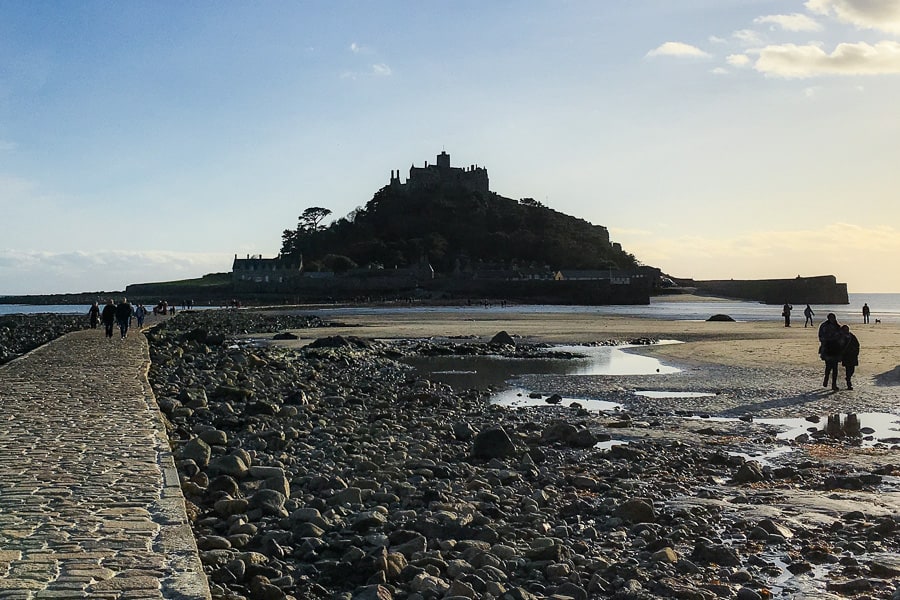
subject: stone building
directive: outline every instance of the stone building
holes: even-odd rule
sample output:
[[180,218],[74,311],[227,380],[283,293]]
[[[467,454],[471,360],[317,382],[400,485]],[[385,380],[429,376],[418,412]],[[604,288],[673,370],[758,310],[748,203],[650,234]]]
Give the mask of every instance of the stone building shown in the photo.
[[489,194],[489,180],[486,168],[475,165],[467,167],[452,167],[450,163],[450,155],[443,151],[437,156],[436,164],[429,165],[426,160],[425,167],[418,167],[411,165],[408,178],[405,184],[400,182],[400,170],[391,170],[390,186],[409,191],[438,187],[442,185],[458,185],[470,191],[485,194]]
[[303,270],[302,256],[299,260],[290,259],[281,255],[274,258],[264,258],[260,255],[249,255],[245,258],[239,258],[235,255],[232,268],[232,281],[236,283],[242,282],[247,283],[285,283],[302,276]]

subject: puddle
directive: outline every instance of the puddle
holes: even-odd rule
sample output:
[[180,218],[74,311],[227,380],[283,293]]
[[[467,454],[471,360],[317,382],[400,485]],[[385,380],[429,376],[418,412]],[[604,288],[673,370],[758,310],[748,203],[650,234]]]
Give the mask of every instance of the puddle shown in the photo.
[[[818,423],[812,422],[806,418],[762,419],[753,419],[757,423],[776,426],[784,430],[777,435],[777,439],[792,440],[805,433],[814,439],[819,436],[830,437],[845,437],[848,425],[848,414],[837,415],[839,421],[835,421],[829,426],[828,416],[820,418]],[[851,424],[850,430],[858,430],[864,445],[872,445],[876,443],[896,444],[900,442],[900,416],[892,414],[870,412],[868,413],[857,413],[858,425]]]
[[714,393],[702,392],[663,391],[640,390],[632,392],[636,395],[651,398],[688,398],[713,397],[718,395]]
[[795,448],[783,446],[768,451],[751,453],[735,452],[729,452],[729,455],[742,457],[746,460],[752,460],[758,463],[762,466],[768,466],[773,467],[777,466],[775,461],[791,453],[795,452]]
[[[515,407],[552,406],[545,400],[551,395],[543,394],[537,398],[533,397],[536,393],[520,388],[513,388],[496,394],[491,398],[491,402],[502,406]],[[620,410],[622,406],[616,403],[607,401],[575,398],[568,398],[564,397],[558,402],[553,403],[553,405],[570,407],[574,404],[590,411],[613,411]]]
[[[413,367],[419,374],[432,380],[447,384],[460,392],[467,389],[504,388],[509,380],[525,375],[559,375],[568,376],[591,375],[607,375],[614,376],[668,374],[680,372],[677,368],[665,365],[655,358],[627,351],[632,348],[642,348],[647,346],[628,345],[618,346],[596,346],[562,345],[551,347],[555,350],[579,354],[581,358],[565,359],[543,358],[510,358],[494,356],[423,356],[407,357],[402,361]],[[659,344],[681,343],[674,340],[661,340]]]

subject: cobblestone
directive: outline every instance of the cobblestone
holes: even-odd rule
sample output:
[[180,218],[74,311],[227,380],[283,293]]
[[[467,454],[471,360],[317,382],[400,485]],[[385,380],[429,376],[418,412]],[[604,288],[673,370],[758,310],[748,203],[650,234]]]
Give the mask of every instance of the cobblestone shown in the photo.
[[86,330],[66,335],[0,367],[0,599],[76,598],[193,600],[211,597],[187,519],[171,453],[156,403],[146,378],[149,356],[145,337],[133,331],[126,340],[105,338],[101,330]]

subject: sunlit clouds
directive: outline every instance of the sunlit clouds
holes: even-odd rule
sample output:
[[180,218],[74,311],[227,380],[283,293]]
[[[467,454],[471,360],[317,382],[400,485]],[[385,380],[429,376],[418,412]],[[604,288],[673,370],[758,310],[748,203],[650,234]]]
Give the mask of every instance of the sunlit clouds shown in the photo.
[[768,15],[755,18],[753,23],[762,24],[769,24],[780,28],[787,31],[800,32],[821,31],[824,27],[812,18],[806,15],[798,13],[794,13],[787,15]]
[[896,0],[809,0],[804,4],[811,12],[835,17],[838,21],[850,24],[860,28],[873,29],[891,33],[900,33],[900,3]]
[[833,52],[828,53],[818,46],[810,45],[800,46],[792,44],[766,47],[759,51],[759,57],[754,66],[757,71],[769,75],[788,78],[805,78],[826,75],[880,75],[900,73],[900,42],[884,41],[873,45],[865,43],[846,43],[838,45]]
[[711,55],[695,46],[680,42],[670,42],[664,43],[647,53],[647,57],[663,57],[661,56],[674,57],[706,58]]

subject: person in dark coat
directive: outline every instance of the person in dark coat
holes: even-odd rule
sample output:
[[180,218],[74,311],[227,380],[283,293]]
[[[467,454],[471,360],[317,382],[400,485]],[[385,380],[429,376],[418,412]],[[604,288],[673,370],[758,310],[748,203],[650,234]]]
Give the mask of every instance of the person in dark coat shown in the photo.
[[784,318],[784,327],[790,327],[790,321],[791,311],[793,310],[793,306],[788,303],[784,303],[782,315]]
[[122,339],[126,338],[129,325],[133,314],[133,309],[129,302],[128,304],[127,298],[122,298],[122,301],[115,307],[115,317],[120,329]]
[[808,303],[804,310],[805,321],[804,326],[805,327],[814,325],[813,318],[815,314]]
[[100,319],[100,310],[98,302],[94,302],[92,306],[90,307],[88,312],[90,327],[92,329],[96,329],[99,323]]
[[859,364],[858,359],[860,348],[859,342],[855,335],[851,333],[848,325],[843,325],[841,329],[843,340],[843,352],[841,362],[845,369],[846,382],[848,391],[853,389],[851,380],[856,368]]
[[830,376],[832,390],[839,390],[836,381],[837,377],[838,365],[842,357],[843,351],[843,338],[841,330],[841,326],[837,321],[834,313],[829,313],[825,321],[820,326],[818,332],[818,338],[820,342],[819,353],[821,358],[825,363],[825,373],[823,383],[823,387],[828,387],[828,381]]
[[116,308],[112,299],[109,299],[103,309],[101,315],[101,319],[105,328],[105,337],[112,338],[113,334],[113,329],[116,317]]

